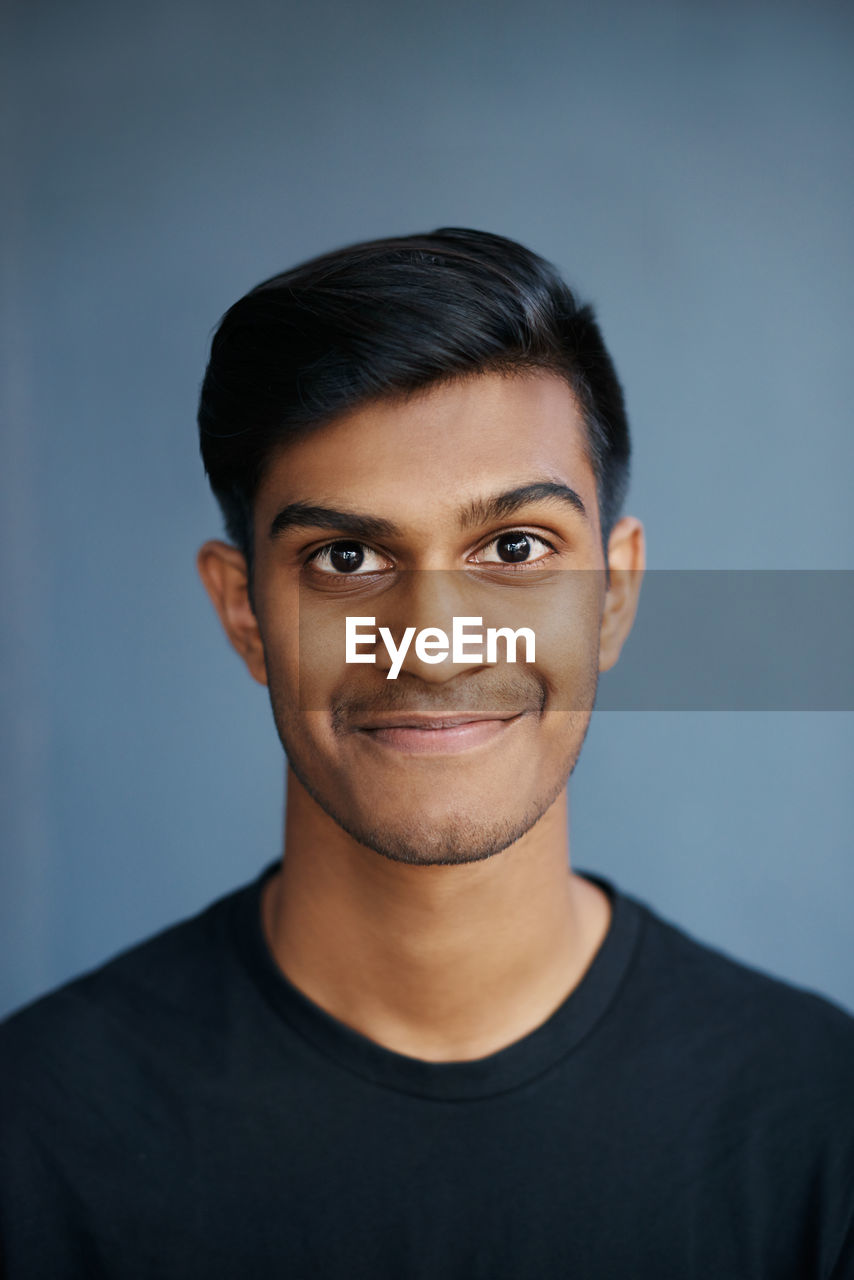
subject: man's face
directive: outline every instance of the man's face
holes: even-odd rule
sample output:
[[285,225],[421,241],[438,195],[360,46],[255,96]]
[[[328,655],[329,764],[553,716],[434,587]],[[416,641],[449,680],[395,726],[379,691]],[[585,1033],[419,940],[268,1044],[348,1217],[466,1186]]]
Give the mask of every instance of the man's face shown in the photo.
[[[540,372],[506,377],[488,373],[428,389],[412,397],[378,400],[309,433],[274,456],[256,498],[254,600],[274,718],[293,772],[321,808],[359,842],[392,859],[419,864],[477,861],[506,847],[532,827],[558,797],[579,755],[595,699],[605,581],[594,474],[586,455],[584,425],[568,385],[556,375]],[[396,679],[388,679],[390,656],[383,642],[360,647],[375,663],[344,663],[345,617],[372,617],[399,642],[406,627],[452,629],[454,616],[483,617],[483,626],[531,627],[536,637],[535,660],[527,663],[521,640],[515,665],[507,662],[503,642],[489,663],[483,654],[458,662],[423,662],[411,644]]]

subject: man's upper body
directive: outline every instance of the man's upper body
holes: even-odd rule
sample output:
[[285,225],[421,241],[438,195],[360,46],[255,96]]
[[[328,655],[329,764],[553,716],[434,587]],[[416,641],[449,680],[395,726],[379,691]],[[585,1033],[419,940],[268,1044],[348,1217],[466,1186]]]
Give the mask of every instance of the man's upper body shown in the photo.
[[[0,1231],[9,1276],[275,1275],[490,1277],[612,1276],[843,1277],[852,1270],[854,1019],[712,954],[613,889],[570,870],[566,788],[590,723],[600,673],[614,666],[633,622],[644,564],[643,526],[622,510],[630,444],[620,386],[592,315],[538,257],[500,237],[455,230],[344,249],[261,284],[229,310],[215,335],[199,413],[203,458],[232,540],[205,542],[197,566],[230,641],[268,694],[288,766],[284,858],[258,883],[19,1015],[2,1030],[4,1104]],[[484,627],[496,645],[446,647],[458,624]],[[346,639],[352,623],[368,638],[353,658]]]
[[606,937],[577,987],[543,1024],[499,1051],[468,1061],[427,1061],[386,1048],[332,1016],[288,981],[273,958],[261,924],[261,890],[276,864],[249,886],[19,1013],[0,1030],[0,1234],[9,1278],[170,1280],[324,1276],[334,1280],[497,1280],[635,1277],[682,1280],[847,1280],[854,1275],[854,1106],[854,1020],[826,1001],[753,972],[697,942],[607,885],[613,913]]

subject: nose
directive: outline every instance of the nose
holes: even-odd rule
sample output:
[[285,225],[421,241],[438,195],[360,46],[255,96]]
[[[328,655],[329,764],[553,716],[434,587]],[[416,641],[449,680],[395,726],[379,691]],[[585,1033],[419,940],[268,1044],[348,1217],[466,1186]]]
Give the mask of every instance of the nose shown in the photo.
[[[464,572],[451,570],[410,570],[404,574],[395,591],[384,597],[383,608],[377,607],[377,627],[384,626],[390,630],[396,645],[400,644],[408,627],[415,630],[398,672],[413,675],[425,683],[442,684],[464,673],[475,671],[485,666],[485,645],[469,638],[461,653],[474,655],[455,662],[453,651],[453,618],[478,617],[481,612],[472,596],[471,584]],[[378,669],[386,676],[392,665],[387,649],[384,645],[377,655]],[[447,652],[441,661],[426,661],[432,655],[437,658],[441,650],[436,630],[447,635]],[[416,641],[423,631],[428,632],[420,645]],[[470,635],[479,628],[468,627]]]

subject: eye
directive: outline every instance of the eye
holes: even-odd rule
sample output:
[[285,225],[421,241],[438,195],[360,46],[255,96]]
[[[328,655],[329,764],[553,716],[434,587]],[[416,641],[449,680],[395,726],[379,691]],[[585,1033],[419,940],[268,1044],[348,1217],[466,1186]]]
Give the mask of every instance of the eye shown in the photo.
[[354,574],[366,574],[380,572],[389,567],[389,561],[366,545],[353,540],[340,540],[324,546],[313,552],[306,562],[320,572],[331,575]]
[[[517,565],[527,562],[538,562],[549,558],[549,553],[554,551],[553,546],[542,537],[522,530],[513,530],[500,535],[484,546],[478,554],[479,558],[476,563]],[[545,555],[541,549],[545,548]]]

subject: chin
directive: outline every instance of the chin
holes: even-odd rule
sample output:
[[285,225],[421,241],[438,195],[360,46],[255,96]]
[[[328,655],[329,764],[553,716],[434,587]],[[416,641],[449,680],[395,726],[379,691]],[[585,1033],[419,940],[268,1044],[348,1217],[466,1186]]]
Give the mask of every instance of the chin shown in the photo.
[[413,865],[458,865],[482,861],[510,847],[530,830],[552,804],[562,788],[562,784],[555,792],[541,797],[524,808],[515,807],[513,812],[498,814],[495,808],[486,811],[481,800],[469,807],[458,805],[451,812],[446,801],[440,813],[427,811],[412,804],[403,812],[397,808],[393,812],[376,805],[369,813],[343,811],[343,806],[314,791],[314,797],[329,816],[348,834],[359,843],[392,861]]
[[543,789],[541,772],[529,758],[520,769],[518,762],[503,756],[500,770],[493,759],[488,770],[477,769],[474,776],[465,777],[459,761],[442,760],[441,777],[416,770],[402,778],[374,777],[375,769],[361,769],[357,778],[338,761],[321,771],[317,767],[324,754],[316,749],[299,750],[280,733],[293,773],[317,805],[353,840],[392,861],[409,865],[458,865],[482,861],[512,846],[540,820],[563,790],[575,759],[566,762],[567,768],[553,771],[551,784]]
[[373,829],[352,827],[348,832],[362,844],[389,860],[410,865],[459,865],[482,861],[506,849],[524,834],[525,827],[507,827],[487,829],[484,825],[469,822],[399,828],[374,825]]

